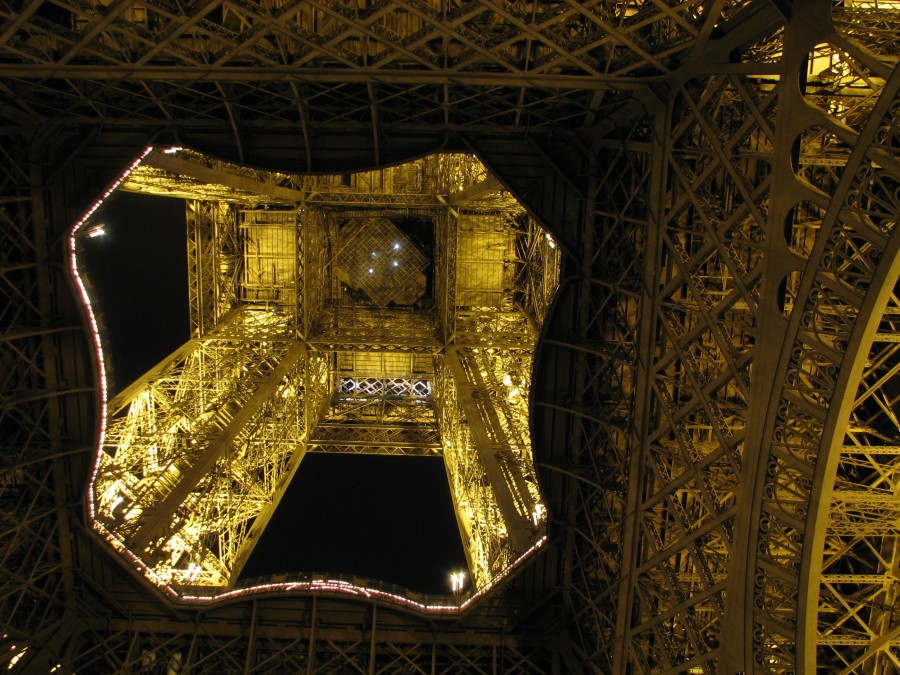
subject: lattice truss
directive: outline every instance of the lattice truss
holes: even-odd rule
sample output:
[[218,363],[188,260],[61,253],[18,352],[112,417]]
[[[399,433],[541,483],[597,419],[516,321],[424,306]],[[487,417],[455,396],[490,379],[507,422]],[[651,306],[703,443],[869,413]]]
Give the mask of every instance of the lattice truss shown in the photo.
[[[124,183],[125,188],[167,195],[165,176],[171,173],[178,194],[187,198],[192,340],[113,400],[93,493],[98,526],[124,555],[138,559],[155,582],[176,588],[231,586],[235,580],[306,451],[406,455],[445,455],[451,484],[476,587],[484,587],[541,538],[547,514],[538,490],[528,430],[527,401],[534,344],[560,271],[555,244],[472,155],[437,155],[391,169],[340,176],[298,177],[241,170],[179,148],[151,151]],[[393,208],[408,194],[419,200],[424,189],[441,190],[420,227],[439,225],[439,261],[449,268],[434,271],[448,293],[440,310],[453,330],[446,341],[438,340],[435,312],[418,300],[428,289],[424,270],[432,264],[380,209]],[[261,191],[249,199],[238,189],[229,203],[207,200],[208,186],[232,186],[238,180]],[[449,373],[435,380],[434,355],[451,348]],[[291,205],[268,196],[289,190],[300,199]],[[345,216],[347,207],[362,215]]]
[[246,310],[234,313],[203,339],[192,342],[187,351],[119,404],[129,406],[126,413],[107,424],[105,452],[101,455],[94,487],[97,523],[109,534],[117,547],[124,547],[150,567],[156,580],[169,584],[225,585],[235,580],[269,511],[274,507],[305,452],[310,429],[315,427],[317,413],[329,387],[327,358],[309,353],[286,338],[287,317],[275,313]]
[[241,271],[241,260],[236,211],[226,203],[191,200],[186,203],[187,251],[189,274],[189,305],[191,335],[202,335],[216,325],[226,312],[237,304],[238,277]]
[[[830,439],[824,428],[844,354],[867,288],[894,284],[878,266],[896,218],[896,91],[886,83],[895,60],[883,54],[880,60],[845,41],[805,38],[814,51],[785,57],[789,36],[780,30],[745,48],[760,76],[715,75],[692,78],[673,90],[662,117],[623,124],[618,138],[600,147],[593,219],[577,255],[591,283],[561,291],[572,323],[551,327],[547,341],[574,374],[571,394],[546,403],[569,408],[570,448],[553,469],[568,476],[576,511],[571,557],[579,591],[572,597],[572,631],[585,636],[586,660],[609,670],[716,672],[746,663],[728,651],[729,641],[753,623],[753,662],[759,670],[790,671],[804,633],[793,629],[799,601],[813,608],[819,595],[813,572],[802,572],[804,546],[812,548],[812,532],[803,538],[817,452]],[[828,596],[819,627],[835,645],[859,644],[864,632],[869,642],[840,663],[851,670],[868,648],[873,654],[896,637],[882,610],[877,628],[862,629],[868,609],[851,628],[855,605]],[[804,96],[787,93],[778,73],[791,73],[807,55]],[[744,487],[762,466],[767,473],[755,490],[763,509],[754,512]],[[747,567],[743,528],[758,525],[758,545]],[[806,623],[805,668],[814,668],[816,633]],[[747,581],[753,586],[754,608],[733,599]],[[856,184],[851,183],[853,147],[861,163]],[[793,155],[784,147],[784,136],[797,140]],[[861,566],[883,565],[883,552]],[[646,191],[657,189],[666,196],[658,203]],[[766,63],[779,63],[782,70],[767,73]],[[807,118],[791,117],[811,103]],[[832,539],[833,563],[841,542]]]
[[327,413],[317,428],[314,442],[316,451],[359,454],[418,455],[429,456],[440,455],[440,443],[433,403],[433,371],[431,355],[417,352],[389,351],[368,352],[352,351],[337,353],[335,378],[338,382],[331,399]]
[[424,271],[428,264],[428,260],[403,233],[386,218],[368,218],[364,219],[351,219],[342,225],[340,247],[336,263],[346,276],[350,284],[363,290],[370,301],[377,307],[386,307],[392,304],[413,305],[424,292],[426,287]]
[[[73,586],[74,572],[68,544],[71,533],[68,508],[72,502],[65,500],[68,473],[60,462],[54,463],[65,443],[63,429],[79,438],[79,415],[87,413],[90,404],[77,393],[90,380],[90,373],[74,358],[83,345],[76,331],[59,331],[60,326],[76,326],[80,318],[64,305],[54,307],[51,288],[62,281],[63,267],[45,262],[59,253],[48,240],[48,224],[42,195],[31,189],[27,168],[28,142],[8,138],[0,151],[0,192],[3,196],[0,212],[0,318],[4,337],[0,341],[0,486],[0,558],[3,570],[0,585],[0,642],[5,666],[21,661],[36,635],[46,644],[58,646],[66,641],[64,598]],[[41,395],[50,390],[58,392],[53,396]],[[30,177],[41,175],[36,167]]]
[[[412,627],[383,611],[369,612],[369,616],[342,616],[334,607],[309,611],[313,619],[320,622],[312,632],[308,626],[291,624],[278,631],[267,626],[267,607],[253,610],[242,625],[232,622],[234,616],[220,615],[221,629],[194,635],[181,631],[169,634],[133,627],[117,621],[113,632],[88,631],[98,648],[80,653],[72,665],[75,672],[104,672],[108,670],[126,670],[132,672],[189,671],[193,673],[213,675],[223,671],[273,674],[289,672],[366,672],[370,669],[377,673],[405,672],[462,672],[486,674],[494,671],[539,674],[543,669],[523,645],[508,639],[459,640],[456,634],[446,640],[430,641],[419,624]],[[241,634],[243,627],[252,637]]]
[[[262,165],[278,155],[313,171],[317,138],[360,131],[329,160],[381,164],[392,132],[488,128],[474,143],[530,207],[553,223],[567,279],[543,348],[563,368],[537,409],[567,420],[547,432],[559,445],[543,462],[552,513],[566,515],[561,553],[566,634],[542,635],[546,644],[565,644],[555,669],[624,672],[810,672],[816,667],[873,672],[895,670],[893,463],[896,430],[891,317],[870,298],[896,286],[897,146],[896,15],[891,2],[834,8],[794,2],[790,20],[777,16],[774,3],[462,3],[400,2],[370,5],[316,2],[264,9],[216,2],[191,8],[32,2],[1,8],[0,58],[5,118],[25,128],[46,117],[118,129],[142,121],[189,134],[215,128],[219,155]],[[79,373],[56,373],[56,350],[79,320],[54,304],[55,273],[43,261],[53,259],[37,158],[18,137],[1,145],[3,287],[11,301],[3,306],[4,404],[0,416],[14,462],[3,470],[3,624],[6,635],[40,637],[49,653],[63,653],[62,618],[87,602],[73,579],[67,510],[77,496],[65,478],[78,462],[50,458],[72,451],[54,428],[79,429]],[[94,625],[71,661],[83,671],[202,662],[263,670],[269,657],[302,669],[310,664],[274,638],[213,637],[195,629],[139,630],[126,622],[116,629]],[[362,639],[314,641],[327,666],[365,669],[405,654],[403,665],[452,669],[529,668],[527,656],[506,661],[471,648],[443,648],[429,660],[407,644],[383,642],[366,661]],[[452,459],[471,480],[454,493],[472,514],[468,532],[504,521],[500,503],[476,489],[485,471],[459,450]],[[441,355],[433,378],[439,425],[455,425],[464,392]],[[315,199],[302,183],[240,174],[274,205]],[[436,334],[445,342],[457,335],[456,275],[434,279],[450,302],[436,303]],[[399,204],[395,196],[332,188],[323,192],[334,205]],[[474,536],[485,569],[507,554],[496,545],[513,530]],[[459,236],[436,236],[436,260],[454,271]],[[559,139],[576,130],[585,137],[580,166]],[[234,305],[226,296],[210,322],[196,321],[201,337]],[[435,219],[441,232],[455,233],[460,219],[448,211]],[[629,97],[645,77],[660,77],[651,91]],[[296,143],[283,149],[271,140],[286,129]],[[479,447],[470,428],[457,447]],[[196,298],[220,298],[214,283]],[[460,343],[460,359],[482,345]],[[220,184],[244,189],[234,175]],[[149,546],[163,535],[144,532]]]
[[445,463],[473,579],[479,588],[496,577],[514,560],[514,556],[535,544],[543,529],[546,512],[537,486],[529,436],[527,403],[523,397],[530,385],[530,354],[514,353],[499,349],[476,349],[461,354],[453,348],[435,362],[435,395]]
[[531,219],[526,219],[523,230],[516,240],[516,280],[514,284],[517,292],[513,298],[514,302],[535,325],[539,327],[548,313],[549,305],[558,285],[560,255],[553,238]]
[[[562,286],[559,295],[566,319],[547,324],[543,349],[557,349],[563,360],[567,389],[563,400],[546,399],[547,394],[537,393],[537,409],[546,415],[558,407],[566,411],[569,433],[551,426],[551,437],[542,439],[548,448],[543,460],[545,490],[555,485],[548,507],[552,514],[572,503],[573,536],[565,555],[572,567],[571,633],[591,637],[578,643],[585,650],[584,663],[597,664],[601,670],[612,671],[616,641],[623,631],[617,605],[629,559],[623,549],[629,530],[629,477],[645,464],[635,430],[641,396],[636,384],[640,377],[639,333],[647,313],[643,282],[647,244],[652,163],[648,154],[626,150],[628,142],[645,142],[649,134],[645,121],[638,118],[622,131],[625,142],[600,152],[596,182],[588,187],[594,208],[587,220],[578,257],[583,281]],[[574,478],[563,489],[556,483],[562,475]],[[545,472],[550,466],[557,467],[550,475]],[[664,611],[655,620],[666,620]]]
[[[592,91],[630,74],[664,75],[672,71],[679,58],[704,38],[705,7],[690,2],[670,5],[640,0],[616,3],[548,3],[446,0],[400,1],[362,6],[355,0],[317,1],[296,6],[287,2],[268,7],[217,2],[195,8],[149,3],[108,8],[100,2],[29,3],[4,9],[0,18],[15,28],[4,35],[0,73],[9,78],[9,100],[21,99],[26,114],[114,118],[122,114],[139,118],[197,121],[199,110],[184,101],[205,100],[202,118],[231,126],[302,124],[304,136],[313,125],[379,124],[370,114],[371,106],[379,106],[387,123],[452,124],[514,123],[534,128],[560,124],[562,115],[578,116],[591,107]],[[63,65],[73,72],[60,82],[30,79],[55,75]],[[723,19],[731,16],[742,3],[718,4]],[[249,159],[253,146],[240,142],[239,160]],[[101,112],[90,101],[100,96],[110,104]],[[130,78],[135,68],[142,69],[142,82]],[[253,69],[252,85],[244,78]],[[375,77],[377,85],[360,80]]]
[[248,205],[264,203],[292,204],[303,194],[303,190],[316,183],[317,178],[251,168],[220,160],[181,146],[173,146],[159,149],[147,155],[122,184],[123,189],[154,194],[167,194],[174,197]]
[[841,445],[834,450],[835,464],[828,508],[830,513],[826,528],[821,560],[817,560],[819,590],[817,607],[816,662],[820,667],[843,672],[888,672],[900,668],[900,617],[897,612],[898,568],[900,560],[900,516],[898,458],[900,454],[900,404],[897,374],[900,370],[900,304],[896,292],[891,294],[886,309],[876,327]]
[[[816,100],[818,123],[807,124],[803,138],[825,139],[827,163],[803,162],[803,151],[795,172],[815,186],[796,195],[790,210],[781,206],[787,220],[800,223],[791,229],[788,246],[807,262],[798,272],[788,274],[783,310],[794,344],[783,368],[784,381],[772,430],[775,440],[769,460],[761,525],[762,554],[758,561],[758,591],[767,600],[758,620],[766,632],[757,648],[758,659],[774,670],[789,667],[793,639],[801,640],[800,668],[814,664],[815,606],[820,588],[808,558],[820,556],[824,543],[820,537],[830,507],[827,498],[818,503],[810,495],[832,461],[834,439],[840,439],[856,385],[849,386],[857,360],[866,353],[859,336],[878,320],[872,300],[894,288],[896,248],[891,237],[898,218],[895,187],[900,176],[897,160],[897,73],[894,58],[881,54],[881,62],[853,45],[851,50],[834,50],[829,68],[840,73],[838,85],[865,82],[872,91],[865,95],[846,96],[846,87],[836,86],[835,99],[827,106]],[[784,618],[799,610],[802,621],[796,637],[784,628]],[[843,620],[830,635],[853,634],[857,627]],[[890,632],[883,622],[870,646],[875,646]],[[824,213],[816,205],[822,203],[819,190],[832,194]],[[833,663],[825,650],[819,652],[826,667]],[[844,154],[844,162],[833,161],[834,154]],[[809,229],[818,227],[813,245]],[[762,568],[771,565],[773,571],[763,575]],[[870,389],[865,379],[860,386]]]
[[671,199],[661,218],[658,288],[652,321],[658,326],[658,335],[645,405],[656,412],[643,440],[646,464],[640,484],[639,514],[624,541],[626,550],[632,537],[642,542],[637,558],[627,563],[637,570],[631,618],[629,657],[651,669],[655,663],[715,660],[722,618],[733,523],[736,513],[735,493],[742,468],[741,457],[748,404],[752,339],[749,331],[759,302],[760,251],[771,184],[768,165],[744,154],[765,147],[774,97],[764,90],[750,89],[727,77],[687,84],[675,97],[673,124],[668,133],[672,149],[665,162]]
[[459,400],[452,374],[440,356],[435,363],[435,382],[438,423],[441,434],[444,461],[450,482],[451,494],[459,523],[472,581],[478,586],[485,584],[512,562],[512,546],[503,513],[493,492],[484,466],[479,460],[477,443],[467,422],[463,405]]
[[353,350],[380,351],[387,349],[400,352],[426,354],[432,354],[440,348],[440,342],[435,338],[433,321],[430,316],[415,312],[399,312],[381,309],[331,305],[325,308],[319,323],[320,329],[310,337],[310,343],[323,350],[349,351]]

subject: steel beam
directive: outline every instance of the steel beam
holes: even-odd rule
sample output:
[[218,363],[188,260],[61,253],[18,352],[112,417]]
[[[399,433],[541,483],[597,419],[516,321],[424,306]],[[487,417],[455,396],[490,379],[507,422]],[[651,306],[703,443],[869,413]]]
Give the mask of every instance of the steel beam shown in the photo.
[[520,514],[516,505],[516,500],[512,493],[513,487],[509,484],[500,467],[497,456],[497,448],[490,438],[479,410],[473,398],[474,384],[469,382],[458,356],[456,348],[448,346],[445,352],[445,358],[453,379],[458,399],[463,408],[481,464],[487,476],[501,512],[513,547],[517,551],[525,551],[531,544],[533,528],[527,517]]
[[282,359],[263,380],[258,383],[252,396],[234,415],[226,427],[222,429],[197,458],[188,466],[183,467],[179,481],[159,504],[151,509],[145,509],[143,513],[143,522],[131,541],[136,550],[143,550],[156,535],[166,527],[177,509],[237,437],[243,428],[268,398],[272,396],[288,371],[306,355],[307,347],[303,342],[295,342]]

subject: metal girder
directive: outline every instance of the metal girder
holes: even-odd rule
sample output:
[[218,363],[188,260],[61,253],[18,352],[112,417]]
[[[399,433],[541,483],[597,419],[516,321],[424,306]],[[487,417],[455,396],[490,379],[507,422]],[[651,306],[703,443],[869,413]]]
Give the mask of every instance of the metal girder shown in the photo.
[[471,432],[475,450],[492,488],[503,518],[512,545],[515,550],[524,551],[532,538],[532,525],[529,520],[529,512],[522,513],[520,489],[520,485],[509,483],[508,476],[504,474],[498,454],[499,449],[488,434],[487,423],[473,397],[475,391],[479,389],[478,384],[470,381],[461,363],[455,348],[450,347],[445,352],[444,357],[453,378],[457,399],[462,407]]
[[189,201],[186,207],[188,275],[189,279],[189,306],[192,336],[205,336],[237,303],[237,279],[240,272],[240,250],[235,210],[228,204],[204,201]]
[[[7,34],[8,52],[16,57],[18,73],[44,68],[58,77],[62,68],[78,78],[84,70],[103,64],[114,70],[116,50],[128,46],[137,52],[135,60],[143,72],[159,69],[208,71],[205,76],[243,67],[302,67],[304,72],[314,72],[317,65],[341,66],[351,76],[369,71],[388,81],[393,73],[422,77],[466,73],[469,78],[495,71],[520,77],[515,83],[525,84],[522,78],[558,76],[614,78],[643,69],[662,74],[669,70],[661,61],[690,48],[702,22],[685,10],[657,9],[640,17],[637,5],[624,4],[618,9],[572,3],[567,7],[502,8],[487,1],[476,5],[395,2],[364,9],[346,4],[314,3],[302,8],[282,8],[271,14],[248,8],[225,7],[216,21],[210,3],[188,13],[151,5],[98,18],[89,8],[73,4],[62,6],[57,21],[71,21],[73,30],[62,32],[59,26],[33,15],[19,21],[17,31],[43,38],[31,44]],[[666,45],[670,21],[680,25],[689,39]],[[45,60],[54,38],[66,47],[64,55]],[[408,46],[396,38],[404,34],[416,37]],[[333,80],[333,73],[322,73]]]
[[450,195],[448,202],[451,206],[457,207],[488,193],[494,192],[502,187],[498,180],[494,177],[489,177],[482,181]]
[[[293,672],[311,673],[327,669],[352,670],[359,672],[390,672],[402,669],[413,669],[417,672],[445,671],[455,669],[483,672],[501,668],[503,672],[540,673],[541,669],[518,641],[493,631],[459,632],[443,631],[436,635],[424,625],[398,621],[396,615],[370,605],[350,615],[332,602],[320,599],[310,603],[303,619],[299,615],[290,624],[270,625],[274,616],[284,619],[269,603],[257,603],[257,609],[244,616],[221,615],[216,625],[204,631],[187,622],[167,619],[91,622],[85,627],[89,636],[110,636],[100,641],[96,650],[82,654],[76,665],[85,670],[116,667],[134,669],[160,666],[186,668],[199,672],[230,666],[238,672],[263,672],[274,667],[290,667]],[[111,655],[119,652],[123,656],[115,660]]]
[[[334,70],[307,68],[300,73],[293,66],[275,66],[262,71],[261,81],[329,84],[354,83],[372,84],[381,82],[393,85],[450,85],[458,76],[458,71],[440,69],[424,74],[419,71],[359,68],[343,76],[336,76]],[[503,73],[482,72],[470,75],[466,78],[472,85],[490,87],[541,87],[575,91],[583,88],[602,90],[627,90],[640,86],[617,75],[604,75],[588,78],[581,75],[533,74],[525,72]],[[200,81],[244,83],[251,77],[260,77],[258,66],[207,66],[199,65],[190,67],[144,66],[140,69],[142,79],[161,82]],[[134,72],[134,67],[129,65],[111,66],[68,65],[64,66],[23,64],[14,66],[0,65],[0,77],[33,79],[56,78],[99,80],[118,80]]]
[[[292,204],[306,200],[307,194],[303,191],[291,187],[279,185],[273,180],[265,180],[238,174],[225,170],[221,163],[214,163],[219,166],[208,167],[197,161],[190,161],[196,157],[191,155],[183,156],[161,150],[154,150],[145,157],[138,170],[128,177],[130,183],[140,180],[142,169],[147,168],[160,170],[172,176],[181,176],[193,179],[200,185],[222,186],[228,191],[235,193],[233,200],[242,202],[262,198],[276,202]],[[192,198],[209,199],[208,193]],[[128,190],[128,183],[124,187]]]
[[398,378],[345,378],[340,382],[327,411],[316,428],[310,441],[309,451],[351,454],[379,454],[401,456],[441,456],[441,445],[431,393],[432,383],[428,379],[410,380]]
[[[93,490],[99,530],[143,556],[158,581],[221,585],[235,578],[304,454],[308,429],[315,425],[328,378],[324,359],[310,355],[304,343],[284,341],[283,327],[255,325],[272,321],[272,317],[257,309],[232,313],[204,339],[195,339],[174,358],[167,359],[120,399],[119,407],[129,404],[128,412],[111,420],[107,433],[108,453],[101,459]],[[217,537],[216,553],[211,553],[208,537]]]
[[[108,7],[34,1],[0,11],[1,113],[6,121],[0,151],[3,317],[3,434],[11,457],[0,491],[9,533],[2,549],[3,633],[27,640],[13,652],[19,668],[48,669],[61,661],[79,671],[190,667],[247,670],[379,669],[548,671],[606,670],[661,671],[795,671],[816,667],[855,672],[897,668],[892,612],[894,552],[888,486],[894,479],[892,332],[880,331],[857,381],[849,346],[864,305],[891,282],[877,270],[896,218],[896,122],[893,118],[896,12],[795,2],[780,20],[768,2],[663,5],[659,3],[373,3],[369,8],[333,3],[264,10],[213,1],[181,10],[161,5]],[[107,594],[97,580],[106,555],[100,550],[65,563],[59,504],[74,505],[86,467],[78,449],[90,445],[89,371],[79,366],[88,347],[63,329],[79,319],[62,283],[64,227],[81,205],[84,186],[110,177],[111,164],[159,132],[197,139],[202,149],[262,166],[282,160],[308,168],[400,160],[444,143],[480,151],[499,177],[557,237],[566,282],[545,330],[535,424],[547,454],[538,457],[556,531],[548,574],[561,590],[531,646],[493,650],[407,636],[392,643],[372,639],[385,614],[371,612],[359,621],[359,635],[327,635],[323,626],[280,639],[266,637],[266,613],[259,604],[236,602],[248,631],[220,638],[214,615],[197,615],[196,630],[164,623],[172,615],[139,589]],[[42,642],[68,616],[108,616],[73,641]],[[64,431],[52,438],[47,424],[52,406]],[[66,593],[65,566],[74,564],[77,583]],[[62,379],[44,367],[52,361],[69,365]],[[106,68],[114,77],[76,78]],[[134,615],[154,617],[132,629]],[[51,219],[31,218],[48,207]]]
[[[763,434],[776,440],[768,446],[767,474],[760,488],[766,490],[762,510],[766,545],[760,551],[756,570],[764,573],[753,592],[770,597],[763,618],[756,619],[770,632],[757,648],[757,659],[773,664],[792,663],[794,639],[805,642],[807,638],[786,628],[783,617],[798,613],[808,627],[808,606],[798,606],[797,594],[805,604],[817,592],[808,586],[815,581],[806,575],[804,559],[816,549],[815,515],[807,523],[806,514],[820,514],[813,476],[820,471],[830,443],[844,441],[824,424],[846,405],[836,386],[853,368],[848,348],[855,322],[861,320],[863,307],[886,288],[873,278],[874,267],[861,257],[869,250],[884,251],[889,231],[884,218],[847,206],[847,193],[864,194],[865,188],[854,182],[866,176],[867,155],[880,156],[878,136],[882,118],[896,97],[897,73],[892,73],[893,84],[882,85],[889,71],[874,60],[863,57],[845,70],[849,78],[865,77],[881,97],[870,115],[860,116],[838,100],[828,112],[851,128],[844,140],[855,147],[845,170],[832,177],[820,171],[812,174],[831,197],[811,248],[801,251],[806,261],[802,274],[790,275],[784,313],[789,330],[778,365],[777,383],[785,382],[776,400],[771,397]],[[820,201],[820,194],[806,188],[789,195],[793,204]],[[821,108],[808,120],[797,120],[796,126],[828,125]],[[798,24],[786,37],[786,45],[807,30]],[[799,327],[805,316],[814,318],[809,331]],[[896,171],[895,165],[883,168],[889,176]],[[787,194],[782,213],[790,214]],[[799,240],[792,237],[791,244],[797,250]]]
[[[160,117],[168,122],[189,117],[190,108],[204,109],[204,118],[226,124],[235,155],[254,156],[251,118],[300,119],[307,142],[314,139],[308,130],[326,120],[394,125],[397,120],[465,124],[552,126],[562,119],[583,116],[595,92],[632,90],[637,79],[648,81],[665,73],[694,49],[713,23],[686,2],[672,9],[638,2],[611,6],[600,3],[498,8],[491,3],[432,2],[393,2],[362,9],[349,3],[320,3],[268,11],[213,2],[183,10],[150,3],[115,16],[88,3],[60,3],[53,11],[0,14],[4,21],[0,73],[16,92],[14,109],[27,114],[115,118],[126,108],[141,109],[141,119]],[[98,90],[124,104],[99,108],[90,102]],[[404,112],[409,89],[426,115]],[[382,153],[379,137],[368,131],[368,144],[375,158]],[[53,103],[38,90],[57,94]],[[311,153],[300,151],[310,169]]]
[[[900,433],[900,422],[897,418],[896,376],[900,367],[896,342],[888,338],[897,334],[896,322],[898,270],[898,231],[894,229],[876,268],[869,268],[877,292],[869,293],[861,306],[853,333],[847,339],[846,354],[851,355],[834,387],[841,405],[833,407],[825,421],[831,441],[825,446],[814,478],[820,489],[816,512],[810,516],[811,548],[804,556],[800,637],[804,662],[826,665],[844,673],[888,671],[896,667],[900,654],[894,641],[899,627],[890,609],[895,603],[900,535],[897,525],[898,508],[894,497],[897,483],[896,448],[890,444]],[[900,179],[900,163],[882,167]],[[876,187],[870,198],[879,196]]]

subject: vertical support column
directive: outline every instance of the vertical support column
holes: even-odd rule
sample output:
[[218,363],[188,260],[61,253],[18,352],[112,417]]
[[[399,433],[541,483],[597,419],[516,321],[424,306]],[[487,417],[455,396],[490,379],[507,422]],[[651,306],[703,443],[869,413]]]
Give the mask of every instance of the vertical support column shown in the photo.
[[368,671],[369,675],[375,675],[376,669],[376,646],[377,624],[377,605],[372,604],[372,617],[370,635],[369,655],[368,664]]
[[251,600],[251,607],[250,628],[247,640],[247,647],[244,668],[244,674],[248,675],[253,672],[256,647],[256,628],[257,620],[258,600],[255,598]]
[[435,299],[437,304],[437,315],[439,334],[440,339],[446,343],[452,342],[455,334],[456,272],[457,230],[458,212],[448,205],[440,214],[436,228],[437,232],[436,243],[437,252],[436,269],[438,275],[436,279]]
[[323,295],[326,282],[326,265],[325,228],[323,214],[310,201],[301,201],[297,206],[298,245],[297,302],[296,312],[298,318],[297,329],[302,340],[311,335],[320,319],[323,306]]
[[312,609],[310,625],[310,631],[308,647],[308,653],[306,675],[312,675],[315,671],[316,639],[317,611],[317,597],[313,594],[312,601]]
[[494,448],[480,413],[473,399],[473,387],[466,376],[455,347],[448,347],[445,352],[446,361],[453,378],[459,401],[465,413],[479,459],[491,486],[506,525],[508,535],[514,550],[521,552],[527,549],[530,544],[530,529],[526,520],[518,511],[515,498],[512,493],[513,486],[509,485],[499,465]]
[[310,224],[309,203],[304,201],[297,204],[297,239],[299,248],[298,255],[298,267],[296,275],[296,291],[297,305],[294,310],[297,317],[296,329],[300,339],[306,339],[310,334],[312,320],[310,315],[312,311],[309,300],[310,294],[310,257],[309,253],[310,243]]
[[643,293],[641,300],[642,311],[637,335],[635,377],[634,429],[632,435],[632,452],[627,464],[627,504],[625,510],[628,519],[624,527],[621,566],[622,574],[617,601],[615,640],[613,648],[613,672],[622,675],[632,669],[632,656],[629,645],[629,633],[637,581],[635,574],[641,537],[641,529],[639,508],[649,445],[649,430],[653,422],[650,409],[652,385],[652,364],[656,345],[657,306],[661,261],[662,239],[660,230],[663,226],[666,201],[666,178],[670,145],[668,130],[670,123],[671,106],[658,105],[655,112],[648,205],[648,221],[645,230],[645,244],[643,266],[641,272]]
[[[42,163],[43,146],[33,139],[29,149],[29,178],[31,194],[31,222],[36,265],[37,299],[41,326],[40,337],[41,370],[43,390],[48,394],[45,401],[46,429],[48,447],[42,449],[51,454],[65,451],[62,429],[69,429],[61,403],[65,397],[65,388],[78,386],[70,372],[59,373],[58,366],[64,359],[60,349],[62,336],[53,331],[60,319],[59,303],[54,301],[54,292],[68,293],[68,288],[61,289],[63,279],[54,279],[57,268],[49,262],[61,256],[51,250],[51,242],[58,246],[67,241],[67,237],[56,237],[52,230],[54,217],[61,221],[60,226],[65,227],[67,221],[61,185],[57,183],[46,187]],[[43,640],[34,635],[38,644],[45,643],[44,649],[61,654],[66,644],[79,629],[76,616],[77,606],[75,592],[73,550],[74,545],[69,506],[74,498],[71,478],[62,462],[54,461],[51,466],[52,477],[51,484],[55,510],[56,532],[50,535],[58,537],[57,542],[62,589],[63,617],[51,628],[44,628]],[[38,651],[34,648],[28,658],[33,662],[38,659]],[[53,546],[48,540],[44,546]]]
[[226,312],[234,306],[237,298],[237,282],[240,256],[238,248],[235,217],[229,205],[199,200],[186,202],[187,249],[189,304],[191,336],[204,336],[216,325]]
[[[742,464],[744,468],[735,493],[736,506],[726,588],[727,607],[720,632],[720,644],[727,645],[718,664],[722,672],[753,671],[760,667],[753,653],[755,642],[766,643],[765,650],[774,647],[764,666],[777,669],[788,666],[780,655],[794,651],[784,633],[791,632],[779,602],[792,594],[788,578],[776,572],[777,598],[763,598],[765,581],[757,588],[758,578],[765,578],[769,572],[760,575],[759,560],[769,557],[771,549],[781,562],[788,561],[796,522],[771,519],[763,503],[768,499],[764,494],[769,472],[780,473],[778,466],[770,465],[772,448],[776,445],[773,414],[786,376],[780,365],[790,325],[781,306],[783,287],[791,274],[803,265],[785,237],[785,227],[794,206],[805,198],[818,198],[795,173],[795,147],[799,152],[801,132],[812,122],[821,120],[804,98],[805,69],[814,34],[826,35],[819,17],[831,10],[826,2],[814,2],[794,5],[791,21],[786,22],[778,73],[772,75],[778,80],[772,149],[767,161],[771,167],[770,181],[773,186],[762,226],[764,230],[758,304],[754,318],[754,347]],[[794,495],[772,493],[772,500],[794,501]],[[788,474],[801,473],[790,458]],[[782,615],[772,624],[767,623],[769,612]]]

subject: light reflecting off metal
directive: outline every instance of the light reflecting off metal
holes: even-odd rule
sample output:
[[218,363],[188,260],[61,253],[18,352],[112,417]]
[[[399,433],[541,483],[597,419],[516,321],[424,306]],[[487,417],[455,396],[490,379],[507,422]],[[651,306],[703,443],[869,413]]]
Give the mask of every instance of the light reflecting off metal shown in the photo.
[[[486,196],[450,227],[439,230],[435,261],[391,238],[407,236],[385,217],[355,221],[368,275],[373,275],[384,248],[410,258],[409,272],[385,283],[414,284],[397,295],[387,286],[384,297],[414,299],[425,289],[425,269],[430,264],[454,270],[460,295],[443,286],[434,289],[440,308],[399,312],[383,305],[346,312],[345,323],[330,324],[324,301],[334,291],[292,281],[302,274],[321,280],[326,272],[329,237],[335,237],[314,201],[301,208],[234,208],[245,231],[244,276],[230,278],[239,286],[217,299],[221,308],[199,307],[192,319],[195,338],[174,357],[117,398],[111,408],[98,323],[79,269],[79,235],[96,236],[101,226],[88,229],[87,220],[122,181],[159,187],[159,172],[144,172],[139,163],[153,151],[148,147],[70,231],[72,272],[89,316],[100,370],[102,426],[90,484],[89,514],[94,530],[172,599],[207,603],[258,592],[322,592],[360,595],[429,613],[462,611],[547,541],[528,437],[527,396],[534,343],[558,275],[558,256],[548,254],[543,232],[506,193]],[[299,464],[318,427],[322,414],[339,430],[342,411],[353,411],[353,420],[365,419],[365,407],[388,403],[398,429],[422,428],[424,435],[409,448],[389,444],[392,451],[443,454],[470,570],[452,574],[453,602],[416,601],[381,586],[321,578],[235,589],[234,584],[261,531]],[[460,190],[486,177],[478,161],[461,155],[441,155],[427,161],[440,168],[448,190]],[[412,344],[411,355],[321,342],[332,324],[337,327],[336,340],[349,340],[357,329],[365,343]],[[430,346],[417,357],[417,341],[435,332],[436,321],[453,347],[456,365],[447,370],[439,351]],[[211,275],[207,287],[220,287],[233,265],[224,258],[191,269]],[[179,161],[202,161],[202,155],[170,147],[159,154],[181,153]],[[411,320],[409,333],[385,334],[378,311],[395,332]],[[471,251],[463,266],[453,259],[457,245]],[[489,432],[500,444],[490,453],[483,437]],[[323,322],[325,332],[310,332],[315,321]],[[326,176],[316,192],[328,197]],[[332,435],[329,448],[338,448],[342,438]],[[385,435],[378,443],[397,443]],[[401,266],[395,258],[387,270]]]

